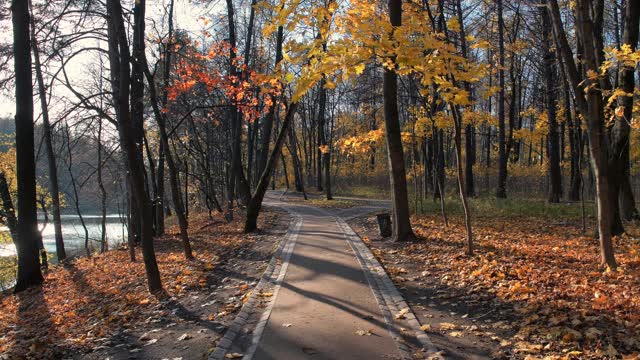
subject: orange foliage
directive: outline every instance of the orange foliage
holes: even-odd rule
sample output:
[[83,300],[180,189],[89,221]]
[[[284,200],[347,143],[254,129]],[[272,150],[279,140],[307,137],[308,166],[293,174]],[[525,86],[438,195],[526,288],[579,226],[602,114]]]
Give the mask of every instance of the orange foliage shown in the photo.
[[[125,329],[132,329],[152,316],[168,316],[171,312],[158,299],[148,293],[144,268],[138,248],[136,263],[130,263],[127,249],[119,249],[89,258],[81,258],[73,261],[64,266],[55,266],[48,272],[43,286],[14,295],[8,291],[0,294],[0,354],[6,354],[11,358],[59,358],[71,352],[86,352],[95,347],[96,340],[110,337]],[[210,277],[227,256],[254,243],[257,238],[242,235],[242,216],[237,216],[234,222],[227,224],[218,219],[209,227],[207,216],[193,216],[190,222],[192,244],[196,261],[188,261],[184,259],[176,225],[169,229],[166,236],[156,240],[156,253],[166,295],[178,298],[199,290],[209,293]],[[261,222],[272,220],[274,215],[266,213]],[[229,308],[228,313],[237,310]]]
[[[471,257],[464,255],[464,228],[461,221],[455,221],[451,227],[445,228],[437,216],[420,216],[413,219],[415,233],[422,239],[417,242],[390,248],[374,245],[373,251],[384,263],[393,264],[410,262],[416,269],[416,273],[426,275],[426,286],[446,287],[458,295],[458,301],[473,303],[485,303],[489,310],[499,303],[512,309],[510,327],[514,334],[512,339],[505,339],[505,343],[528,344],[528,349],[536,349],[535,354],[550,355],[549,359],[565,358],[568,350],[587,358],[616,358],[625,353],[629,359],[640,354],[640,247],[635,240],[617,239],[616,249],[620,267],[618,272],[602,271],[597,241],[591,237],[580,235],[579,224],[553,223],[540,219],[526,218],[506,220],[483,216],[474,229],[478,255]],[[407,282],[407,275],[398,276],[392,272],[395,281],[401,283]],[[522,350],[516,347],[511,350],[517,353]]]
[[[225,41],[211,43],[208,49],[201,51],[194,46],[183,47],[184,54],[176,62],[173,72],[175,76],[172,84],[167,90],[169,103],[164,112],[168,112],[172,104],[182,95],[193,93],[197,90],[206,89],[207,93],[211,93],[215,90],[221,91],[228,100],[230,105],[236,106],[247,121],[253,121],[257,119],[272,106],[273,102],[271,98],[279,96],[282,90],[282,86],[280,82],[268,79],[244,65],[242,57],[237,56],[230,62],[230,52],[237,52],[237,48],[232,49],[229,43]],[[233,73],[229,72],[231,65],[235,69]]]

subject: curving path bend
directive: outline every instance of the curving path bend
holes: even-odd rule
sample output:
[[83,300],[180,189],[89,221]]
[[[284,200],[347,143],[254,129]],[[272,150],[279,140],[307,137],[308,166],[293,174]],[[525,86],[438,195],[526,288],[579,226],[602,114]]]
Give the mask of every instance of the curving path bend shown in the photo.
[[[400,328],[409,329],[417,343],[431,353],[436,352],[426,335],[419,330],[420,325],[410,310],[400,319],[396,319],[396,314],[408,307],[387,275],[366,246],[340,216],[330,210],[289,203],[281,201],[283,193],[270,192],[265,199],[265,205],[282,207],[293,215],[294,220],[273,259],[253,294],[209,359],[238,358],[263,360],[282,359],[411,359],[412,351],[400,335]],[[358,216],[358,210],[354,209],[344,214],[349,218]],[[371,212],[374,207],[368,206],[361,209],[361,213]],[[265,304],[263,295],[269,290],[270,300]]]

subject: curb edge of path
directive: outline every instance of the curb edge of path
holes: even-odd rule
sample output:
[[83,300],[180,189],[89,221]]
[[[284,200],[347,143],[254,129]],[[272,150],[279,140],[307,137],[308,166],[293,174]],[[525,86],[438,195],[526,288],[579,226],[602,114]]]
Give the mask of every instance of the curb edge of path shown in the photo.
[[[253,290],[248,300],[243,306],[222,338],[218,343],[215,349],[208,357],[209,360],[224,360],[226,355],[242,329],[247,325],[249,317],[253,312],[261,291],[269,286],[273,287],[272,291],[273,295],[266,308],[262,312],[261,316],[254,329],[249,347],[243,357],[243,360],[249,360],[253,357],[276,300],[282,282],[285,276],[288,265],[296,243],[299,232],[303,222],[303,218],[297,213],[289,209],[285,209],[293,218],[293,222],[289,227],[286,234],[279,244],[278,248],[272,257],[259,282]],[[278,264],[278,259],[281,259],[281,264]]]
[[402,355],[408,358],[413,358],[409,348],[402,340],[401,336],[396,329],[393,315],[402,309],[408,309],[408,311],[404,316],[415,337],[424,348],[427,355],[432,355],[431,359],[441,358],[439,351],[431,341],[428,335],[420,329],[421,325],[415,314],[384,269],[368,247],[346,221],[340,217],[332,216],[338,225],[342,230],[349,245],[355,253],[357,259],[360,264],[371,289],[385,319],[388,330],[395,341],[398,349]]

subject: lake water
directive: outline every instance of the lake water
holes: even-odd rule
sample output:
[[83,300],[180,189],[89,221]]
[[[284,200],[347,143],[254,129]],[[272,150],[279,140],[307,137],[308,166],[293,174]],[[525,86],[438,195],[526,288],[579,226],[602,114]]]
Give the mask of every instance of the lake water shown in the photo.
[[[85,233],[78,215],[61,215],[63,237],[65,245],[65,249],[68,256],[80,254],[84,254]],[[110,249],[126,242],[126,227],[122,224],[119,214],[109,214],[106,218],[106,236]],[[101,229],[101,215],[83,215],[84,220],[89,234],[90,246],[97,250],[100,249]],[[44,245],[47,253],[55,255],[56,251],[55,244],[55,235],[53,223],[50,216],[50,221],[42,233]],[[15,247],[13,243],[0,245],[0,257],[12,256],[15,255]],[[2,230],[9,231],[5,227],[0,227],[0,231]],[[38,219],[43,222],[43,217]],[[56,258],[54,255],[54,262]]]

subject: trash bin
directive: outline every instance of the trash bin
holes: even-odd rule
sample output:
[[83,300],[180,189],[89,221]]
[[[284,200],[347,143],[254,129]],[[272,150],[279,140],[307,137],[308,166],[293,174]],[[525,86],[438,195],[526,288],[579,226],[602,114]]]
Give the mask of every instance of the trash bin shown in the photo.
[[392,235],[392,227],[390,215],[389,213],[380,213],[376,215],[376,216],[379,227],[380,235],[383,237],[388,237]]

